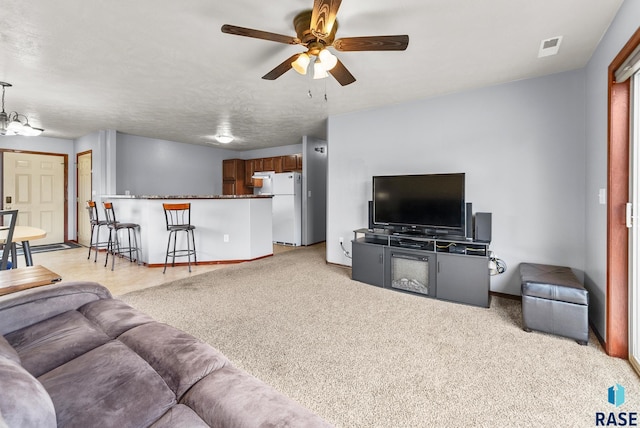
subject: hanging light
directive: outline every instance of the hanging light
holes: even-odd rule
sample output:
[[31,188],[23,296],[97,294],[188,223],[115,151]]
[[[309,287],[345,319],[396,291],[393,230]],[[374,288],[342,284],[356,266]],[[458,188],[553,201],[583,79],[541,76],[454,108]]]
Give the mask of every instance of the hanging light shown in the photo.
[[291,63],[292,68],[300,74],[305,75],[306,75],[308,66],[310,62],[310,58],[308,54],[306,53],[301,53],[296,60]]
[[313,78],[316,79],[322,79],[328,77],[328,74],[323,64],[319,58],[318,57],[314,63],[314,74]]
[[7,114],[5,111],[5,88],[13,86],[11,84],[4,82],[0,82],[0,86],[2,86],[2,112],[0,112],[0,135],[8,135],[37,136],[41,134],[44,130],[40,128],[32,127],[29,123],[27,116],[18,113],[14,111]]
[[223,144],[227,144],[231,143],[234,139],[234,137],[230,135],[226,134],[222,134],[224,135],[216,135],[215,138],[219,143]]
[[331,53],[330,51],[325,48],[320,51],[319,55],[319,59],[320,59],[325,70],[328,71],[332,69],[336,66],[338,60],[336,56]]

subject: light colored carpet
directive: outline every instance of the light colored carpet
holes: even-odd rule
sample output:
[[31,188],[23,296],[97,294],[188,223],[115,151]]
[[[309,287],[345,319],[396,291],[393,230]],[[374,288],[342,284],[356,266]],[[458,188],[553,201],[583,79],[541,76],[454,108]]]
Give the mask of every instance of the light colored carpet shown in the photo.
[[[583,427],[595,425],[596,412],[640,411],[640,380],[627,361],[608,357],[592,335],[588,346],[580,346],[571,340],[539,333],[526,333],[521,328],[520,301],[493,297],[490,309],[461,305],[378,288],[350,280],[350,269],[325,264],[324,246],[315,246],[219,270],[121,296],[123,300],[160,320],[189,332],[220,350],[234,363],[302,404],[338,427]],[[626,388],[626,403],[617,409],[607,402],[607,389],[617,383]]]

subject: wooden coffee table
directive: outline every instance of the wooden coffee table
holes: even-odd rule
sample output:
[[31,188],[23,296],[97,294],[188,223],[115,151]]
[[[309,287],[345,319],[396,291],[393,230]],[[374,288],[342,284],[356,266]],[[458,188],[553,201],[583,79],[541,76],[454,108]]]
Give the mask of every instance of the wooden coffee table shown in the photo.
[[47,285],[61,281],[61,276],[40,265],[35,266],[31,266],[15,269],[0,271],[0,296],[31,288]]

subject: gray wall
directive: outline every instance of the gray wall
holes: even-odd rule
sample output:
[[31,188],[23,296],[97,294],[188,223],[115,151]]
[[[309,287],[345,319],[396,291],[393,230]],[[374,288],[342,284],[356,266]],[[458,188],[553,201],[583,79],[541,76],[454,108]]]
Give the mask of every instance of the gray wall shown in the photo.
[[252,159],[279,156],[302,153],[302,144],[295,144],[291,145],[275,147],[238,152],[235,153],[235,157],[242,159]]
[[327,141],[311,137],[305,136],[303,139],[303,206],[303,216],[302,245],[309,245],[324,241],[326,238],[326,217],[328,154],[328,150]]
[[237,157],[237,152],[205,146],[187,144],[169,141],[118,133],[117,138],[116,161],[116,194],[124,194],[128,191],[135,195],[213,195],[222,193],[222,159]]
[[329,144],[327,258],[329,262],[350,265],[351,260],[344,256],[338,243],[341,236],[349,249],[353,230],[367,225],[367,201],[371,199],[371,179],[373,175],[466,172],[466,196],[475,211],[493,212],[493,237],[491,249],[508,264],[507,274],[492,277],[490,290],[519,295],[518,264],[523,261],[567,265],[579,269],[584,269],[585,223],[585,72],[579,70],[372,110],[330,117],[328,127]]
[[626,0],[621,7],[615,19],[586,67],[586,98],[587,102],[586,115],[587,154],[586,159],[586,234],[585,282],[590,294],[590,318],[601,336],[605,338],[606,330],[605,314],[606,308],[606,245],[607,239],[606,230],[607,216],[606,205],[599,204],[598,197],[599,189],[607,188],[607,156],[608,124],[607,120],[608,92],[608,66],[640,25],[640,3],[636,0]]

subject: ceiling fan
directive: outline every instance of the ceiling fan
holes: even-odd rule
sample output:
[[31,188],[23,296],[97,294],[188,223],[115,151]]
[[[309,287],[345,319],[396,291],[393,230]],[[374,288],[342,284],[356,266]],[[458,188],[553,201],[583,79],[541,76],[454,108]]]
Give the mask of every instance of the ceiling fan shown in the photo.
[[293,22],[297,37],[294,37],[226,24],[222,26],[221,31],[228,34],[255,38],[287,44],[300,45],[306,47],[306,52],[294,54],[261,78],[273,81],[292,68],[301,74],[306,74],[312,57],[315,57],[314,66],[314,78],[320,78],[327,77],[327,71],[343,86],[353,83],[356,79],[338,58],[326,48],[331,47],[339,51],[367,51],[406,50],[409,40],[408,35],[353,37],[334,39],[338,27],[336,16],[342,0],[314,0],[313,9],[301,12],[294,18]]

